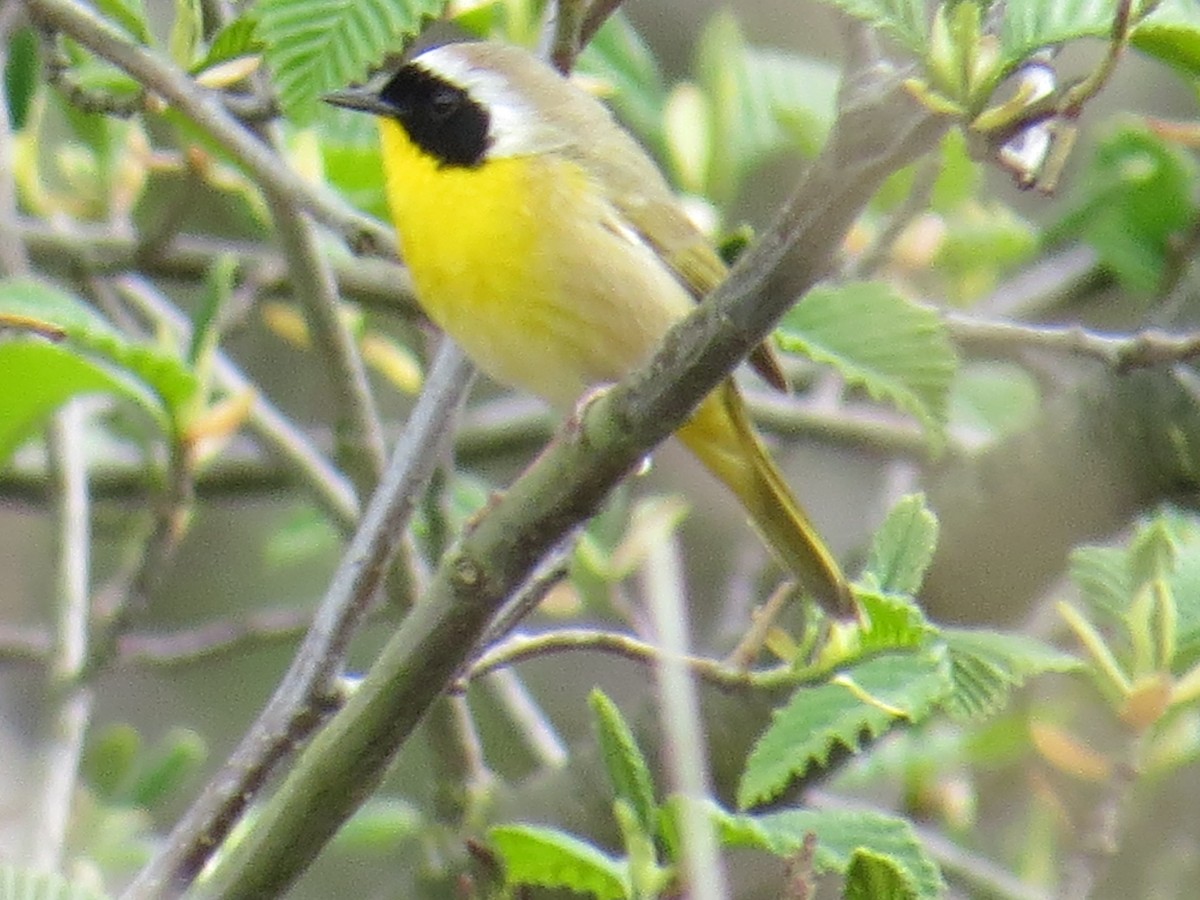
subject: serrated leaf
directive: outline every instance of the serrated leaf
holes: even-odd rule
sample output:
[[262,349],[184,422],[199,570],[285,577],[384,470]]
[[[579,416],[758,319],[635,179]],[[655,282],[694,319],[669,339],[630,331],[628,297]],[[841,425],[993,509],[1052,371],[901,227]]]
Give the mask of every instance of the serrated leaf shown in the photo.
[[107,895],[81,884],[73,883],[56,874],[38,870],[32,870],[3,863],[0,867],[0,900],[106,900]]
[[658,154],[663,150],[662,132],[667,93],[655,56],[624,13],[620,10],[607,20],[578,58],[576,70],[607,86],[604,98],[623,121]]
[[928,43],[926,5],[924,0],[823,0],[827,3],[885,32],[903,46],[918,55],[923,53]]
[[836,810],[789,810],[754,817],[763,833],[768,836],[775,853],[787,858],[802,846],[806,835],[812,832],[817,838],[815,863],[818,870],[845,873],[849,870],[855,854],[864,850],[890,862],[916,897],[933,899],[943,895],[945,887],[939,867],[925,851],[909,823],[903,819],[878,813]]
[[923,494],[913,494],[903,498],[893,506],[884,522],[873,535],[863,577],[864,582],[882,592],[909,595],[915,595],[920,587],[936,548],[938,532],[938,519],[927,506]]
[[858,637],[857,656],[890,650],[899,650],[920,647],[936,630],[927,620],[918,606],[907,597],[859,590],[855,594],[865,623]]
[[1005,4],[1000,34],[1002,57],[1009,65],[1022,61],[1036,49],[1084,37],[1106,37],[1110,35],[1117,5],[1111,0],[1016,0]]
[[995,714],[1006,704],[1012,689],[1021,686],[1029,678],[1046,672],[1070,672],[1082,668],[1083,662],[1076,657],[1030,637],[1014,633],[983,630],[948,628],[939,632],[949,651],[953,689],[945,702],[946,711],[961,719],[984,717]]
[[1181,70],[1194,77],[1200,75],[1200,5],[1193,0],[1162,0],[1150,15],[1133,29],[1131,43],[1143,52]]
[[616,798],[625,801],[634,812],[643,834],[654,835],[657,829],[657,808],[650,769],[633,734],[614,703],[598,687],[589,694],[589,703],[595,717],[596,730],[608,776]]
[[490,842],[503,861],[507,885],[527,885],[551,888],[563,888],[582,893],[589,893],[601,900],[622,900],[629,895],[626,866],[589,843],[555,830],[533,826],[496,826],[489,831]]
[[895,862],[889,858],[860,848],[853,854],[842,893],[845,900],[914,900],[919,896]]
[[0,282],[0,321],[23,322],[25,327],[45,333],[57,333],[82,361],[85,353],[97,368],[103,364],[123,370],[149,387],[162,403],[162,408],[132,386],[127,387],[122,393],[138,400],[139,404],[160,418],[164,407],[173,422],[188,412],[199,388],[195,375],[175,356],[156,347],[128,340],[89,307],[74,297],[40,282],[27,279],[8,279]]
[[933,650],[916,653],[885,655],[851,666],[823,686],[799,688],[785,706],[775,711],[772,721],[751,752],[738,789],[738,802],[742,809],[774,798],[812,764],[825,764],[836,747],[857,751],[863,738],[877,738],[897,721],[920,722],[952,690],[948,660],[943,652]]
[[323,94],[360,78],[369,67],[379,62],[387,50],[399,48],[404,39],[417,33],[424,18],[439,15],[447,0],[358,0],[346,3],[329,3],[324,0],[261,0],[253,10],[259,24],[258,33],[264,44],[266,61],[274,76],[282,108],[297,122],[304,125],[313,117],[318,98]]
[[1094,612],[1100,612],[1120,621],[1132,595],[1133,587],[1127,564],[1127,553],[1123,548],[1095,546],[1081,546],[1072,551],[1069,558],[1069,571],[1071,579],[1081,591],[1083,598]]
[[958,361],[945,326],[936,310],[903,297],[889,285],[876,282],[862,282],[813,289],[784,317],[777,335],[783,348],[832,365],[849,384],[863,387],[872,397],[891,404],[919,418],[931,440],[940,444],[946,422],[949,392]]

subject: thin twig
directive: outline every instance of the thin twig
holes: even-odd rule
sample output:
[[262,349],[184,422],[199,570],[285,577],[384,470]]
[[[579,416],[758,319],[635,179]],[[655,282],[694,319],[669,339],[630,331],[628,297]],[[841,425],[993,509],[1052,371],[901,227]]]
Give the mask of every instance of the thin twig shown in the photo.
[[448,340],[442,345],[423,392],[398,443],[381,483],[373,497],[287,674],[234,753],[171,832],[162,850],[140,874],[125,894],[125,900],[178,895],[189,886],[275,767],[327,714],[325,700],[338,673],[347,642],[379,588],[405,532],[405,526],[445,448],[451,426],[469,386],[472,368]]
[[379,418],[362,359],[344,317],[340,313],[336,284],[326,257],[319,244],[315,226],[290,195],[277,192],[268,187],[266,191],[268,205],[280,236],[284,253],[295,276],[294,289],[306,312],[310,334],[323,355],[333,390],[336,427],[337,457],[343,470],[349,474],[360,496],[367,496],[375,488],[385,464],[385,449]]
[[[343,531],[351,531],[358,521],[359,507],[354,488],[299,429],[259,392],[255,391],[247,422],[250,429],[266,447],[285,461],[309,489],[317,502],[334,520]],[[158,326],[167,326],[174,331],[181,346],[186,346],[191,337],[191,321],[147,280],[138,276],[128,276],[117,280],[117,285],[126,299],[136,306],[138,311]],[[216,350],[213,360],[213,374],[217,385],[232,396],[253,388],[252,383],[222,350]]]
[[[233,256],[241,271],[254,272],[253,276],[264,291],[292,291],[295,279],[280,253],[266,244],[231,240],[199,235],[181,235],[149,261],[138,257],[138,238],[110,225],[79,222],[49,224],[41,220],[17,217],[15,228],[37,261],[49,272],[66,263],[75,271],[107,274],[134,271],[193,279],[203,277],[220,256]],[[423,317],[413,299],[412,286],[406,270],[394,260],[329,253],[329,258],[340,292],[376,310],[395,312],[410,318]]]
[[125,666],[170,668],[194,665],[226,655],[295,639],[300,636],[311,623],[313,617],[312,610],[289,607],[262,610],[243,616],[212,621],[190,629],[177,629],[165,634],[126,633],[119,638],[114,665]]
[[1132,370],[1186,361],[1200,355],[1200,332],[1173,334],[1156,329],[1149,329],[1129,335],[1107,335],[1094,332],[1080,326],[1036,325],[980,318],[972,315],[949,311],[944,317],[955,340],[976,352],[1008,353],[1033,349],[1046,350],[1097,359],[1118,373],[1126,373]]
[[57,485],[55,515],[57,540],[55,550],[57,581],[54,644],[48,676],[52,700],[46,739],[40,754],[41,769],[40,796],[36,804],[36,820],[30,858],[35,866],[49,871],[61,871],[68,829],[74,803],[79,766],[93,702],[93,690],[83,677],[88,665],[89,640],[91,531],[84,435],[87,400],[75,400],[68,403],[56,416],[50,430],[51,459]]
[[660,658],[655,670],[667,771],[673,792],[681,798],[682,812],[679,823],[684,888],[688,897],[697,900],[724,900],[729,895],[728,880],[721,859],[715,828],[706,801],[713,795],[707,759],[707,743],[701,718],[699,698],[688,661],[690,641],[688,608],[682,565],[676,536],[652,546],[638,577],[660,650]]

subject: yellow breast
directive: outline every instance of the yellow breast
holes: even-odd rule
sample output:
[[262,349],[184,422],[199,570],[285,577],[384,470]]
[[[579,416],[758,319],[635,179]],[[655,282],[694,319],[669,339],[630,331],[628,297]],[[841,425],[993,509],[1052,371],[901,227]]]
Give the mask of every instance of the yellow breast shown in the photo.
[[381,128],[389,201],[401,240],[401,250],[423,307],[439,326],[455,338],[482,369],[499,381],[521,387],[558,404],[570,403],[590,384],[617,379],[649,355],[669,326],[691,308],[690,298],[653,251],[622,227],[600,189],[577,164],[550,154],[493,159],[476,168],[443,166],[413,146],[400,124],[384,119]]

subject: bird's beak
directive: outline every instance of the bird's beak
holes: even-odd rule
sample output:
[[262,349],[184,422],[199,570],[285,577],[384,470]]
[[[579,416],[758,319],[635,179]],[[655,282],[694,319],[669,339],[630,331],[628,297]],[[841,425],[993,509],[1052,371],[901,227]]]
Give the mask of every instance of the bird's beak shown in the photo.
[[380,98],[377,92],[367,87],[352,87],[325,94],[322,99],[326,102],[336,106],[354,110],[367,112],[376,115],[385,115],[391,110]]

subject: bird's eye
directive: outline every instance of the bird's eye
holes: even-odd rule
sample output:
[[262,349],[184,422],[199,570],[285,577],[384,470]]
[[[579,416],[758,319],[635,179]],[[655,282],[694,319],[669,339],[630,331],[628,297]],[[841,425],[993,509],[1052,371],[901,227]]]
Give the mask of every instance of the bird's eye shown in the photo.
[[436,90],[431,94],[429,103],[431,117],[436,121],[445,121],[458,109],[461,103],[461,96],[455,91],[450,89],[442,88]]

